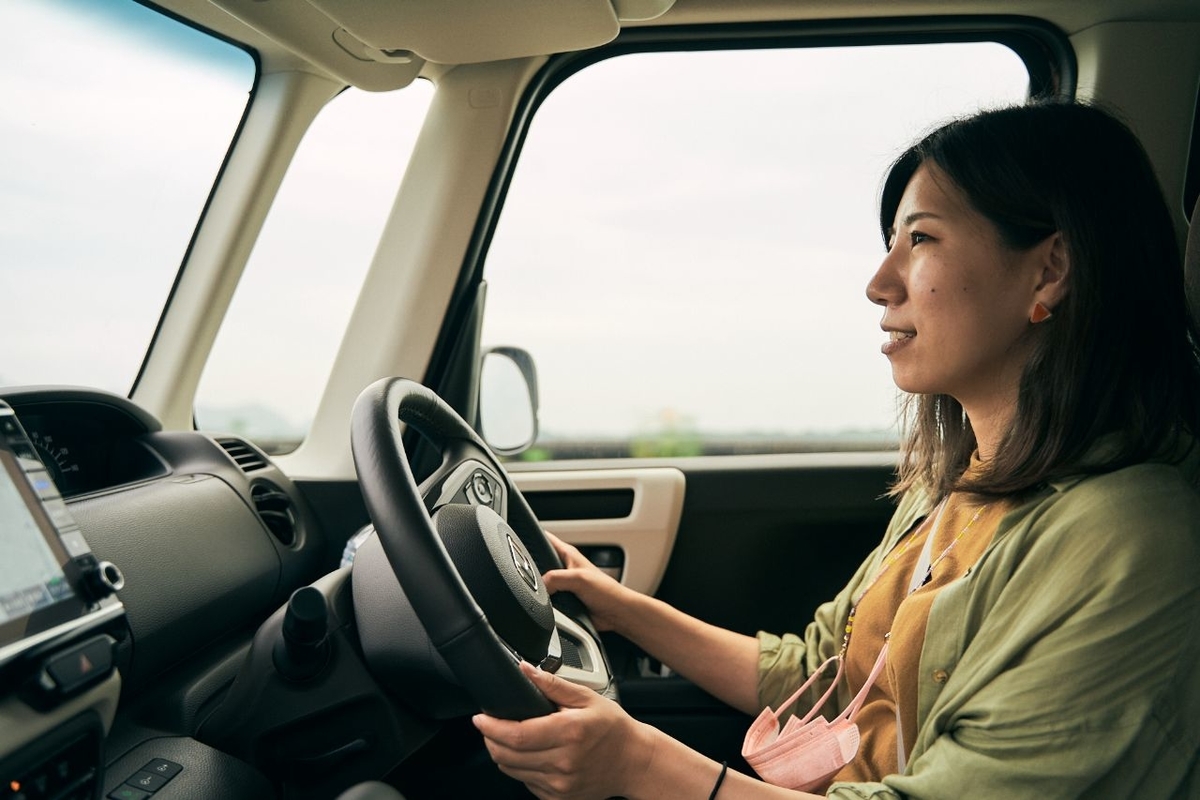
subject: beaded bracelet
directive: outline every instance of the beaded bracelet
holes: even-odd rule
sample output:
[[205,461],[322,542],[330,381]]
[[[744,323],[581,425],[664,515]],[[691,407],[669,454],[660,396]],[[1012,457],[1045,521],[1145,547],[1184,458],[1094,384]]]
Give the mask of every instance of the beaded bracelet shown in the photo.
[[708,800],[715,800],[719,790],[726,776],[728,766],[726,761],[721,762],[721,770],[710,794]]

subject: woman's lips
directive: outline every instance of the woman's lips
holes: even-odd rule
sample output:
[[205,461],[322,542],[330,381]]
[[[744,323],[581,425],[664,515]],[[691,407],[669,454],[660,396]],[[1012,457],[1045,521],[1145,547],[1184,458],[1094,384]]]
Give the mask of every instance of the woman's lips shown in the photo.
[[910,342],[916,335],[914,331],[905,331],[891,330],[887,332],[890,339],[881,346],[881,352],[886,356],[890,356],[898,352]]

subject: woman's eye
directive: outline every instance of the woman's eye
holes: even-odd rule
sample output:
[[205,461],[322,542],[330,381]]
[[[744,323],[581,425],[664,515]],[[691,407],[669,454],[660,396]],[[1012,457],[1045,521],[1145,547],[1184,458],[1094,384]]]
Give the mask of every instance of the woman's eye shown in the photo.
[[915,246],[932,238],[927,234],[917,231],[910,232],[910,246]]

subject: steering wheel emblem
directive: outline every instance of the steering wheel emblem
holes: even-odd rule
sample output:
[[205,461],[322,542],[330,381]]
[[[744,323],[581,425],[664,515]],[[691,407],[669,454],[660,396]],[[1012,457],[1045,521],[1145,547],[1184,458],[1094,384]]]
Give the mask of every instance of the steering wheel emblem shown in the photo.
[[513,560],[518,572],[530,589],[536,592],[538,587],[538,576],[528,558],[514,540],[511,535],[506,535]]

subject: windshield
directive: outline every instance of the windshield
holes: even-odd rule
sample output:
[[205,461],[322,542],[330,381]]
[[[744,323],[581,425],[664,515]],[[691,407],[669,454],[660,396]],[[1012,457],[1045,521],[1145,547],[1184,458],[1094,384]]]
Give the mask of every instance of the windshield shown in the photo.
[[247,104],[256,74],[255,61],[244,51],[131,2],[120,0],[5,0],[0,5],[0,25],[8,32],[0,136],[5,145],[4,180],[0,187],[0,292],[5,299],[4,355],[0,362],[0,384],[81,384],[127,395],[136,377],[185,252]]

